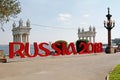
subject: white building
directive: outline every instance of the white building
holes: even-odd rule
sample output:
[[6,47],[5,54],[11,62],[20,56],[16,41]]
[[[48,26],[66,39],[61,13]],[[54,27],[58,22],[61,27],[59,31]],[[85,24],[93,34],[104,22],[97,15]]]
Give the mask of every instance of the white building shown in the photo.
[[[31,28],[30,27],[30,23],[29,19],[27,20],[26,25],[27,26],[23,26],[23,20],[21,18],[19,21],[19,25],[20,26],[16,27],[16,23],[14,22],[12,26],[13,26],[12,30],[13,38],[13,42],[21,42],[25,44],[27,42],[29,42],[29,36]],[[16,44],[15,49],[16,50],[19,48]]]
[[78,38],[81,39],[88,39],[89,41],[94,43],[95,42],[96,30],[94,26],[93,29],[90,25],[89,30],[90,31],[84,31],[84,28],[82,28],[82,32],[80,28],[78,28]]

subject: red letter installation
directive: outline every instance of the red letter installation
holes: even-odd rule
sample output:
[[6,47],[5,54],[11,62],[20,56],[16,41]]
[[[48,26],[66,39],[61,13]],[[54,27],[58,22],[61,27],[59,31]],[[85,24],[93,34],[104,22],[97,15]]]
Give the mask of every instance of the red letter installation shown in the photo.
[[[25,58],[24,53],[23,55],[24,49],[24,44],[20,42],[10,42],[9,45],[9,58],[14,58],[15,54],[20,56],[21,58]],[[20,48],[18,50],[14,51],[16,45],[17,46]]]

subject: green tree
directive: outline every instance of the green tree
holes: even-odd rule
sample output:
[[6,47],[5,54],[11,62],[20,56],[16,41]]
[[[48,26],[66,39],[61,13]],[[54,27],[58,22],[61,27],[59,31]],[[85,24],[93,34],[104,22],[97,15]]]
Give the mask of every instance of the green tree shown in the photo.
[[[0,0],[0,22],[1,26],[2,26],[3,26],[3,25],[6,21],[6,23],[10,20],[11,16],[12,18],[16,18],[17,14],[19,14],[21,11],[20,2],[17,0]],[[1,27],[1,30],[3,28]]]

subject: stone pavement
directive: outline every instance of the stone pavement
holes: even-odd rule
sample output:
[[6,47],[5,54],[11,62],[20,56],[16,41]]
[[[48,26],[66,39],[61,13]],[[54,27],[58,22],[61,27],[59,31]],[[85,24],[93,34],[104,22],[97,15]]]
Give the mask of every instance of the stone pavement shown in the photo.
[[5,64],[1,63],[0,66],[0,80],[105,80],[106,75],[110,72],[115,65],[120,64],[120,53],[114,54],[108,54],[100,53],[102,54],[94,55],[78,55],[64,56],[52,57],[40,58],[40,57],[35,59],[19,61],[14,62],[9,60],[9,63]]

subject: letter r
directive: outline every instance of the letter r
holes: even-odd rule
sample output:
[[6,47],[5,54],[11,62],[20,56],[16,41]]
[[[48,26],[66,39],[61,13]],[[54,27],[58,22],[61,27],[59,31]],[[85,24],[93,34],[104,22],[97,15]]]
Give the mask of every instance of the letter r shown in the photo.
[[[23,54],[24,48],[24,44],[20,42],[10,42],[9,45],[9,58],[14,58],[14,55],[17,54],[22,58],[26,58],[25,57]],[[14,52],[14,47],[15,45],[19,45],[19,49],[15,51]]]

